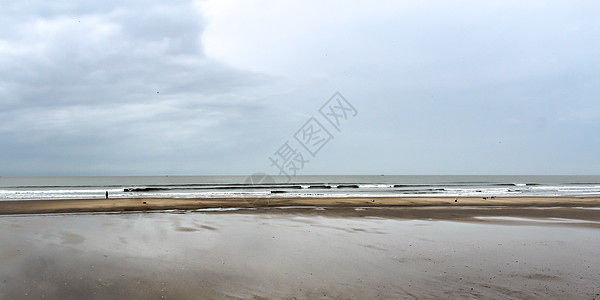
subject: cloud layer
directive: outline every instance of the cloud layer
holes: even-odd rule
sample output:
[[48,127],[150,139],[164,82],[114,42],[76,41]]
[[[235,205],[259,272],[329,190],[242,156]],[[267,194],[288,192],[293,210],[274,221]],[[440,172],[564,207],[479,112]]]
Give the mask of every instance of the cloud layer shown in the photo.
[[0,106],[3,172],[17,174],[68,174],[172,172],[202,172],[202,165],[186,168],[190,160],[201,163],[201,157],[230,146],[231,141],[240,137],[238,119],[247,113],[263,111],[263,104],[248,96],[242,97],[239,93],[268,82],[268,76],[238,70],[205,57],[200,40],[204,26],[203,16],[192,3],[185,2],[166,5],[143,2],[124,7],[116,3],[97,6],[70,7],[70,3],[49,7],[43,3],[33,4],[30,9],[13,9],[12,13],[22,15],[10,17],[11,31],[3,33],[0,49],[0,92],[2,99]]
[[247,174],[259,171],[276,173],[267,160],[338,89],[360,112],[306,168],[302,174],[594,174],[600,165],[600,103],[596,98],[600,90],[599,23],[595,15],[599,4],[582,0],[567,4],[463,1],[449,3],[381,1],[376,5],[362,1],[321,3],[264,1],[205,1],[161,2],[157,1],[80,3],[35,1],[24,4],[5,4],[0,18],[0,94],[0,175],[151,175],[174,174]]

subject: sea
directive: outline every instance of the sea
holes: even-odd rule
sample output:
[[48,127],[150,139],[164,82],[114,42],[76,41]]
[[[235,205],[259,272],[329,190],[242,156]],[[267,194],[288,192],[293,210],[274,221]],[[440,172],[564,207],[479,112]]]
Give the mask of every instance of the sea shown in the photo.
[[0,177],[0,201],[71,199],[95,199],[104,198],[107,191],[110,198],[215,198],[248,197],[280,198],[291,197],[416,197],[449,196],[453,197],[476,196],[488,197],[497,196],[525,197],[530,196],[550,196],[595,197],[600,196],[600,176],[550,176],[468,175],[390,175],[298,176],[290,177],[255,174],[250,176],[113,176],[91,177]]

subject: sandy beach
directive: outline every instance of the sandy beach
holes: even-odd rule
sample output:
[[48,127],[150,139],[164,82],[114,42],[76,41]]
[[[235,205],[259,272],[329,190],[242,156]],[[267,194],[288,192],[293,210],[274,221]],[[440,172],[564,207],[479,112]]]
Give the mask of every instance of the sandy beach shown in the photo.
[[499,198],[486,200],[471,198],[450,199],[418,198],[404,199],[357,198],[353,199],[270,199],[266,202],[243,199],[143,199],[12,201],[1,202],[0,235],[0,299],[97,299],[118,298],[141,299],[366,299],[476,298],[481,299],[600,299],[600,212],[597,198]]
[[303,197],[299,198],[245,198],[203,198],[199,199],[189,198],[133,198],[99,199],[40,200],[6,201],[0,201],[0,214],[70,213],[77,212],[106,212],[129,211],[169,210],[176,209],[187,210],[211,208],[283,207],[303,206],[340,207],[397,207],[450,206],[454,207],[471,206],[508,206],[515,207],[522,206],[549,207],[555,206],[566,207],[580,206],[591,207],[600,207],[600,198],[596,197],[491,197],[442,197],[370,197],[338,198],[334,197],[318,198]]

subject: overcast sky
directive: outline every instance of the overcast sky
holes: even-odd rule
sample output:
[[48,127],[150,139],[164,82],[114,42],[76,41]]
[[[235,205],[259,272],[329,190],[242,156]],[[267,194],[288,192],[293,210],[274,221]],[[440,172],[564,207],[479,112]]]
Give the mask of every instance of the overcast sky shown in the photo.
[[[209,0],[205,1],[140,1],[122,5],[121,1],[0,1],[0,176],[77,175],[226,175],[280,172],[270,161],[285,144],[307,159],[297,174],[600,174],[600,157],[600,1],[354,1]],[[331,134],[314,156],[294,137],[312,116]],[[335,129],[318,111],[337,90],[353,107]]]

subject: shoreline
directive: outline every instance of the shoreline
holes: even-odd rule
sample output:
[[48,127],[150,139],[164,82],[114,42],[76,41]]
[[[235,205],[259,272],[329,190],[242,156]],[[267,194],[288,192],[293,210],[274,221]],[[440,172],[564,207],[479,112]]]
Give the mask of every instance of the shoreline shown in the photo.
[[499,197],[483,199],[482,197],[391,197],[313,198],[240,198],[126,198],[104,199],[79,199],[0,201],[0,215],[25,214],[105,212],[171,210],[189,210],[219,208],[308,207],[350,208],[365,207],[394,207],[398,208],[437,207],[459,208],[464,207],[479,207],[483,208],[495,206],[514,207],[600,207],[600,197]]

